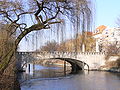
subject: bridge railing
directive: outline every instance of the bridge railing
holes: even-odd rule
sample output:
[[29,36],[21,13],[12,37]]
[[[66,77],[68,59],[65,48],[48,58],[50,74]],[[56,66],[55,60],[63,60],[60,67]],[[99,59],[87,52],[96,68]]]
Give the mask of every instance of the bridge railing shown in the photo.
[[91,54],[95,55],[93,54],[99,54],[97,55],[102,54],[107,54],[104,52],[61,52],[57,51],[51,52],[41,51],[43,52],[16,52],[19,54],[36,54],[34,53],[39,54],[50,54],[48,53],[55,54],[87,54],[87,55]]

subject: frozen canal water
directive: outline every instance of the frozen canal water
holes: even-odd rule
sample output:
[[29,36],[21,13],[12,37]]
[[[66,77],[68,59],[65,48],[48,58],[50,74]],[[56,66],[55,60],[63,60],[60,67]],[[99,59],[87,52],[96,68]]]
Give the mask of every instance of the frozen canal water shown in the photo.
[[120,73],[113,73],[105,72],[91,71],[88,73],[87,71],[83,72],[78,73],[80,74],[70,75],[68,73],[66,77],[61,71],[63,70],[63,69],[59,67],[45,67],[37,65],[35,67],[34,75],[32,72],[31,74],[25,73],[22,74],[22,78],[20,79],[21,85],[21,89],[24,90],[120,90]]

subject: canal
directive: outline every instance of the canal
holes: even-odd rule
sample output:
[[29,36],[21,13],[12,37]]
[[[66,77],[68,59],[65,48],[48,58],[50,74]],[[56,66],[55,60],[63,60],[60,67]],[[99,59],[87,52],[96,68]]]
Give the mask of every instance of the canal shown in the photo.
[[[66,76],[64,73],[64,69],[63,67],[55,66],[50,67],[52,66],[47,67],[39,65],[35,65],[34,69],[36,70],[31,69],[30,72],[27,69],[26,72],[19,74],[19,79],[21,86],[21,90],[120,90],[120,73],[112,73],[108,72],[94,71],[81,71],[77,74],[69,74],[70,72],[70,67],[67,67],[67,72]],[[32,66],[31,64],[31,68],[33,68]]]

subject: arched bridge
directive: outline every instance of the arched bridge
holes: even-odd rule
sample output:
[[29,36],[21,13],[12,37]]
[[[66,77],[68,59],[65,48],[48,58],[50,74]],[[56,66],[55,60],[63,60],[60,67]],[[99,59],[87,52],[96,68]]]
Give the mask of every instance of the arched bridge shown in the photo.
[[84,70],[84,67],[87,66],[89,71],[89,65],[82,61],[70,58],[49,58],[52,59],[57,59],[65,61],[71,64],[72,69],[72,73],[76,73],[80,70]]
[[[105,54],[103,53],[88,52],[84,53],[80,52],[79,53],[73,52],[60,52],[54,51],[56,52],[17,52],[16,56],[19,63],[16,64],[20,64],[18,66],[22,65],[22,64],[31,62],[35,60],[48,59],[59,59],[64,60],[68,62],[72,65],[72,71],[75,72],[78,70],[88,69],[88,68],[93,69],[97,69],[101,67],[99,66],[105,65]],[[87,68],[86,68],[83,66],[87,66]]]

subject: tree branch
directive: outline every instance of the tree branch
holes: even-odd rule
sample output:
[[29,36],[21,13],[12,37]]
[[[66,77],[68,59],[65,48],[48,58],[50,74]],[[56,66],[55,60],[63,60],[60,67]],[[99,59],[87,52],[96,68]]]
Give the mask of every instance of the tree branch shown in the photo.
[[[41,4],[36,0],[34,1],[37,3],[38,9],[36,13],[35,12],[35,17],[38,23],[42,23],[41,22],[38,15],[39,15],[39,14],[43,9],[44,2],[41,3]],[[43,19],[41,18],[40,16],[41,20]]]
[[47,23],[47,22],[56,18],[60,11],[60,10],[59,6],[58,9],[55,15],[52,17],[44,21],[43,23]]
[[16,46],[17,46],[24,36],[25,36],[32,31],[38,30],[45,29],[46,26],[43,24],[39,24],[41,23],[30,26],[32,27],[27,28],[22,32],[21,33],[17,38],[15,42]]

